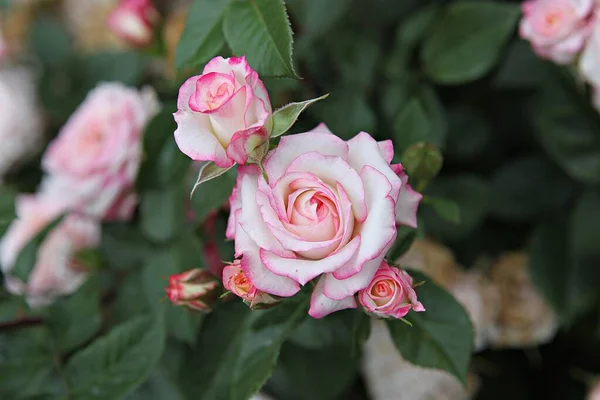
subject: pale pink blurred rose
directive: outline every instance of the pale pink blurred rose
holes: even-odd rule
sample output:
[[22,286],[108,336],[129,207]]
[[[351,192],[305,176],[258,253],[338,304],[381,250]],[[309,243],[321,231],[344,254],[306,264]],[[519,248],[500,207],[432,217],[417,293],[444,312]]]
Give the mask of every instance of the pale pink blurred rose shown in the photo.
[[582,49],[593,28],[595,20],[595,0],[528,0],[522,4],[523,17],[520,24],[520,33],[521,37],[531,42],[534,51],[540,56],[554,61],[560,64],[568,64]]
[[76,211],[108,220],[121,220],[131,218],[137,201],[133,188],[141,160],[143,131],[148,121],[158,111],[158,103],[153,91],[140,91],[128,88],[118,83],[104,83],[94,89],[61,130],[58,136],[49,146],[43,159],[43,166],[49,175],[42,184],[41,190],[47,195],[57,197],[68,203],[68,207]]
[[424,307],[417,299],[417,294],[413,287],[413,279],[407,272],[398,268],[389,266],[384,260],[370,284],[364,289],[358,292],[358,301],[367,312],[376,316],[386,318],[403,318],[411,309],[417,312],[421,312],[426,311]]
[[43,129],[42,112],[37,101],[35,87],[35,78],[31,71],[23,67],[10,67],[6,66],[0,69],[0,183],[7,172],[25,162],[37,154],[41,147],[43,140]]
[[596,382],[590,389],[587,396],[587,400],[600,400],[600,383],[598,382]]
[[599,109],[600,101],[599,97],[600,85],[600,23],[594,27],[592,35],[587,42],[579,61],[579,70],[584,79],[593,87],[593,103],[595,107]]
[[133,46],[142,47],[149,45],[153,41],[154,29],[159,20],[160,16],[153,4],[151,0],[121,0],[112,11],[109,16],[107,22],[109,29],[113,31],[118,37]]
[[241,257],[241,268],[257,289],[276,296],[289,297],[298,292],[301,286],[320,276],[311,299],[310,315],[319,318],[338,310],[356,307],[354,294],[369,284],[396,236],[396,223],[416,226],[415,214],[422,195],[408,189],[396,172],[401,169],[389,165],[394,154],[391,141],[377,142],[368,134],[363,132],[346,142],[331,133],[323,123],[316,128],[306,133],[282,137],[279,146],[266,157],[263,163],[268,183],[255,165],[239,167],[239,178],[232,198],[228,237],[234,232],[236,257]]
[[230,167],[235,163],[244,164],[253,150],[268,139],[272,110],[268,94],[257,73],[247,63],[245,57],[229,58],[216,57],[205,66],[202,74],[188,79],[180,88],[178,100],[178,110],[174,115],[178,126],[174,136],[180,150],[193,160],[200,161],[214,161],[218,167]]
[[98,222],[86,216],[73,214],[66,215],[55,228],[48,233],[38,248],[35,266],[29,276],[28,282],[24,283],[20,279],[10,275],[21,250],[41,231],[64,212],[64,203],[43,196],[23,195],[18,198],[16,203],[17,219],[13,222],[0,242],[0,259],[7,290],[14,294],[25,295],[28,302],[32,307],[40,307],[52,303],[56,297],[72,293],[78,289],[85,280],[88,274],[87,268],[76,261],[75,255],[80,250],[97,247],[100,240],[100,226]]

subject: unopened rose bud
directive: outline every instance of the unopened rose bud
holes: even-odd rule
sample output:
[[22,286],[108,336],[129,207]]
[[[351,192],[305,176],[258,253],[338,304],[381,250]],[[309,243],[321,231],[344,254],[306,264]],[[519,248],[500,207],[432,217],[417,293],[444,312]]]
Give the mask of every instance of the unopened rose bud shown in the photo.
[[359,302],[367,312],[379,317],[384,317],[403,318],[411,309],[417,312],[425,311],[424,307],[417,299],[417,295],[413,285],[413,280],[408,273],[398,268],[389,266],[384,260],[370,284],[364,289],[358,292],[358,298]]
[[237,296],[243,299],[246,304],[252,309],[258,309],[267,308],[279,302],[280,299],[267,293],[261,291],[255,288],[254,286],[240,267],[240,260],[234,260],[234,262],[224,267],[223,272],[223,284],[224,288]]
[[196,311],[207,312],[211,309],[210,305],[217,298],[219,284],[208,270],[198,269],[193,269],[183,273],[170,276],[169,281],[169,285],[165,290],[169,299],[173,304],[178,305],[185,306]]
[[131,45],[137,47],[142,47],[146,46],[152,42],[154,28],[159,19],[159,15],[151,0],[121,0],[109,15],[107,23],[109,28],[119,37]]

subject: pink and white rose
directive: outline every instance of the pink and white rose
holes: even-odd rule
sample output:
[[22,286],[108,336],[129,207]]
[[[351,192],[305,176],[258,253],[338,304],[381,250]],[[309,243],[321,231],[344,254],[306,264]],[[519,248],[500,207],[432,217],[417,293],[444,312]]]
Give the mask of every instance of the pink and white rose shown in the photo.
[[98,222],[86,216],[74,214],[67,215],[52,231],[48,233],[39,247],[35,265],[26,284],[10,274],[22,249],[41,231],[64,212],[64,204],[52,198],[28,195],[18,197],[16,204],[17,219],[13,222],[0,242],[0,260],[7,290],[13,294],[25,295],[29,304],[34,308],[50,304],[56,297],[72,293],[78,289],[85,280],[88,274],[87,268],[79,263],[75,256],[78,251],[98,246],[100,239],[100,226]]
[[424,307],[417,299],[417,294],[413,287],[413,279],[407,272],[398,268],[389,266],[384,260],[370,284],[364,289],[358,292],[358,301],[367,312],[379,317],[384,317],[403,318],[411,309],[417,312],[425,311]]
[[520,24],[520,33],[521,37],[531,42],[534,50],[539,56],[552,60],[560,64],[568,64],[580,52],[592,30],[595,19],[595,10],[596,4],[595,0],[527,0],[522,5],[523,17]]
[[174,134],[179,149],[193,160],[200,161],[214,161],[217,166],[227,168],[236,163],[245,164],[253,150],[268,139],[270,129],[272,109],[267,91],[259,76],[247,63],[245,57],[229,58],[216,57],[205,66],[202,74],[188,79],[180,88],[178,100],[178,110],[174,116],[178,126]]
[[119,37],[126,42],[133,46],[142,47],[149,45],[153,41],[154,29],[160,17],[151,0],[121,0],[109,15],[107,23],[109,28]]
[[319,318],[338,310],[356,307],[354,294],[369,284],[396,236],[396,223],[416,226],[416,212],[422,196],[410,188],[397,173],[402,171],[401,167],[390,165],[393,155],[392,141],[377,142],[367,133],[362,132],[346,142],[331,133],[322,123],[310,132],[282,137],[279,146],[267,155],[263,163],[268,182],[256,166],[239,167],[238,181],[231,198],[231,212],[227,235],[235,238],[236,257],[241,257],[241,268],[255,287],[263,292],[284,297],[292,296],[300,290],[300,286],[319,277],[311,299],[310,315]]
[[43,166],[50,176],[45,179],[41,189],[46,195],[55,196],[67,202],[70,209],[109,220],[131,219],[137,200],[133,188],[141,160],[143,130],[149,120],[158,110],[158,103],[153,91],[138,91],[116,83],[104,83],[94,89],[61,130],[57,138],[51,142],[43,159]]
[[218,293],[219,284],[214,278],[210,271],[196,268],[179,274],[174,274],[169,277],[169,285],[165,290],[169,299],[174,305],[185,306],[195,311],[206,312],[211,310],[212,304],[217,297]]

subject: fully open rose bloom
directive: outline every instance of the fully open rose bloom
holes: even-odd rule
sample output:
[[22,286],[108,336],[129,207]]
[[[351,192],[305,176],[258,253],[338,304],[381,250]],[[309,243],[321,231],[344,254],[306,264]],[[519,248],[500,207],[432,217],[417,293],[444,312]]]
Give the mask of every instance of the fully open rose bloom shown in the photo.
[[157,110],[158,104],[153,92],[130,89],[118,83],[104,83],[94,89],[62,129],[58,136],[49,146],[43,160],[43,166],[50,175],[42,184],[42,191],[68,202],[71,209],[111,220],[130,218],[135,208],[136,200],[133,188],[141,160],[143,128]]
[[417,294],[413,287],[413,279],[408,273],[398,268],[389,266],[384,260],[370,284],[364,289],[358,292],[358,299],[360,304],[364,307],[366,311],[380,317],[384,317],[403,318],[411,309],[417,312],[426,311],[423,306],[417,299]]
[[195,161],[214,161],[218,167],[230,167],[235,163],[244,164],[253,150],[268,138],[272,110],[268,94],[258,75],[247,63],[244,57],[225,59],[217,56],[205,66],[203,74],[188,79],[180,89],[178,100],[178,110],[174,115],[178,127],[174,134],[180,150]]
[[36,307],[49,304],[58,296],[72,293],[84,282],[87,275],[86,267],[79,264],[75,257],[77,251],[98,246],[100,239],[100,227],[98,222],[82,215],[70,214],[64,217],[56,227],[46,235],[38,250],[35,266],[31,272],[27,284],[10,275],[19,254],[28,243],[50,223],[64,212],[64,205],[52,198],[27,195],[18,197],[16,204],[17,218],[11,225],[0,243],[0,260],[7,290],[18,295],[25,294],[31,306]]
[[387,251],[396,237],[396,222],[416,227],[416,210],[422,197],[402,181],[407,179],[400,166],[389,166],[393,156],[392,141],[377,142],[364,131],[347,142],[336,137],[322,124],[310,132],[282,137],[278,147],[266,157],[263,163],[268,182],[255,165],[240,167],[238,181],[231,199],[231,215],[227,236],[235,238],[236,257],[241,257],[241,268],[255,287],[264,292],[283,297],[292,296],[300,290],[300,286],[320,276],[313,292],[309,314],[318,318],[338,310],[357,307],[353,295],[370,283]]
[[134,46],[146,46],[152,42],[154,31],[154,27],[158,21],[159,15],[151,0],[121,0],[111,13],[107,22],[110,29],[118,36],[128,43]]
[[530,41],[536,53],[542,57],[551,59],[558,63],[563,64],[571,62],[576,54],[581,50],[591,32],[594,21],[595,0],[529,0],[522,4],[523,16],[520,26],[520,36]]

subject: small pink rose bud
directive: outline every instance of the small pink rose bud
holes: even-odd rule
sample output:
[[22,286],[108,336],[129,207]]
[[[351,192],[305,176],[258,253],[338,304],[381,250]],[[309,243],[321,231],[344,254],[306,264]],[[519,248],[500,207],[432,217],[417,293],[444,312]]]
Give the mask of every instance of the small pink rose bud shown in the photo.
[[174,136],[179,149],[194,161],[213,161],[218,166],[224,168],[231,167],[234,163],[243,164],[247,162],[253,151],[268,139],[272,121],[272,109],[267,90],[256,72],[247,63],[245,57],[229,58],[215,57],[205,67],[201,75],[191,77],[181,86],[178,97],[178,110],[174,115],[177,126]]
[[253,309],[258,309],[267,308],[279,302],[279,299],[269,294],[256,289],[241,268],[241,260],[234,260],[233,263],[226,265],[223,270],[223,284],[224,288],[237,296],[243,299],[248,306]]
[[169,299],[173,304],[185,306],[193,310],[204,312],[210,311],[210,305],[217,296],[217,291],[219,284],[208,270],[198,269],[196,268],[180,274],[176,274],[169,277],[169,285],[165,290]]
[[154,28],[159,19],[159,15],[151,0],[121,0],[109,15],[107,23],[109,28],[120,38],[131,45],[137,47],[142,47],[146,46],[152,42]]
[[413,287],[413,280],[408,273],[398,268],[389,266],[384,260],[371,282],[366,288],[358,292],[358,298],[359,302],[367,312],[379,317],[387,318],[389,317],[398,318],[402,318],[412,309],[417,312],[425,311],[424,307],[417,299],[417,295]]

